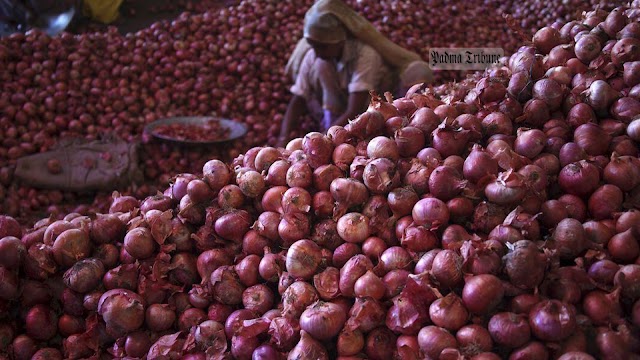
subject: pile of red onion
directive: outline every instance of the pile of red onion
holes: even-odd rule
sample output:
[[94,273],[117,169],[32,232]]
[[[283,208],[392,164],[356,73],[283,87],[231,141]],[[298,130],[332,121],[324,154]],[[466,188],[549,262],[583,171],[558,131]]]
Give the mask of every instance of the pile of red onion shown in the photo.
[[401,99],[373,98],[369,109],[343,127],[334,126],[325,133],[311,132],[289,142],[286,148],[255,146],[230,161],[207,160],[197,172],[176,174],[163,192],[142,198],[115,193],[105,213],[44,218],[26,230],[12,217],[0,215],[0,315],[0,353],[9,359],[158,358],[181,359],[602,359],[635,359],[640,351],[640,103],[638,7],[588,12],[579,22],[542,28],[502,65],[460,82],[427,89],[414,87]]
[[[301,33],[303,16],[312,1],[249,1],[222,8],[222,2],[210,0],[196,2],[181,0],[156,3],[157,11],[183,9],[188,11],[172,21],[162,21],[136,33],[121,35],[115,28],[77,35],[67,33],[53,39],[35,30],[26,35],[16,35],[0,40],[0,62],[3,69],[0,79],[4,85],[0,93],[0,193],[0,211],[30,222],[34,217],[48,213],[87,212],[106,211],[108,194],[102,193],[86,198],[78,194],[35,189],[18,184],[12,176],[14,162],[19,157],[52,149],[61,138],[78,137],[90,140],[107,131],[131,140],[145,140],[142,157],[146,175],[144,184],[119,191],[141,197],[153,194],[169,185],[170,178],[179,173],[197,173],[208,159],[216,158],[229,161],[254,146],[274,143],[289,96],[290,79],[281,72]],[[408,2],[360,0],[347,2],[393,41],[428,58],[428,47],[502,47],[508,55],[515,52],[522,41],[519,33],[503,19],[501,13],[513,13],[516,18],[532,16],[549,19],[538,26],[567,18],[570,9],[582,9],[583,4],[573,2],[565,7],[540,2],[478,1],[459,3],[414,0]],[[245,138],[225,145],[202,148],[184,148],[147,142],[142,133],[143,125],[159,118],[188,115],[218,115],[246,123],[250,130]],[[443,71],[435,73],[436,83],[464,77],[464,72]],[[312,129],[312,122],[305,118],[295,135],[300,137]],[[123,7],[135,6],[135,0],[130,0]],[[487,7],[501,10],[487,12]]]

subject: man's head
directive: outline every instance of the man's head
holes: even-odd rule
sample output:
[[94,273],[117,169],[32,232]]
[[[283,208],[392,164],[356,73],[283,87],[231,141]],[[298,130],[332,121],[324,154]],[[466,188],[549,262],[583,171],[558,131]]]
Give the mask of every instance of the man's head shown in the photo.
[[309,14],[305,17],[304,30],[304,36],[315,51],[317,56],[326,60],[339,58],[341,56],[344,43],[347,37],[347,31],[343,25],[334,15],[327,13],[321,14],[313,13]]

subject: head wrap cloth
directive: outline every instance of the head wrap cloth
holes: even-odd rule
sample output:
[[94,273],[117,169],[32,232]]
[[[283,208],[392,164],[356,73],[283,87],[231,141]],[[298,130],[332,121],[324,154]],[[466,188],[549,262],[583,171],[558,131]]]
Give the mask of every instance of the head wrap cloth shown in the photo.
[[352,9],[341,0],[319,0],[305,13],[304,32],[304,37],[298,42],[285,67],[285,73],[295,79],[304,56],[311,47],[306,40],[308,38],[323,43],[339,43],[347,38],[347,33],[374,48],[391,68],[399,74],[399,79],[404,86],[431,80],[431,71],[428,66],[417,53],[408,50],[394,43],[382,34],[367,20]]

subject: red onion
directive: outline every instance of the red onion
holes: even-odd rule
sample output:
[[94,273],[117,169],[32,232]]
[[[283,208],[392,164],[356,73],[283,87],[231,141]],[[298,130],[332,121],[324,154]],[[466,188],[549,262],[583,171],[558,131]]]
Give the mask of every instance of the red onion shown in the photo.
[[413,114],[410,118],[409,126],[417,128],[425,134],[430,134],[437,128],[441,121],[431,108],[427,107],[419,107]]
[[144,301],[141,296],[129,290],[121,289],[114,289],[106,292],[101,296],[98,305],[98,312],[104,320],[107,327],[107,331],[113,334],[122,335],[139,328],[143,324],[145,317],[145,310]]
[[242,173],[237,177],[237,183],[240,189],[245,196],[249,198],[258,198],[264,192],[266,187],[266,183],[263,175],[262,175],[256,171],[250,170]]
[[203,178],[214,192],[218,191],[220,189],[224,186],[228,184],[231,179],[232,174],[226,164],[219,160],[215,159],[214,160],[210,160],[204,164],[203,169],[202,167]]
[[385,294],[385,285],[381,279],[371,271],[369,270],[357,280],[354,286],[354,292],[357,297],[370,297],[377,300],[381,299]]
[[252,354],[251,360],[263,360],[274,359],[276,360],[283,359],[283,355],[276,350],[272,345],[267,344],[263,344],[257,347],[256,347]]
[[[282,186],[286,185],[286,176],[291,165],[287,160],[281,159],[277,160],[270,165],[266,175],[265,180],[268,185],[275,186]],[[232,185],[226,185],[229,186],[234,186]]]
[[526,185],[523,176],[515,172],[510,171],[506,172],[500,173],[496,181],[490,182],[485,188],[485,194],[488,200],[501,205],[514,204],[522,200],[526,194]]
[[140,205],[140,212],[144,215],[147,211],[152,210],[167,211],[173,207],[173,199],[167,196],[160,194],[156,194],[158,195],[153,195],[148,197],[144,199]]
[[474,183],[476,183],[488,175],[497,175],[498,171],[498,166],[496,161],[479,145],[474,145],[471,151],[464,161],[463,173],[465,178]]
[[532,97],[532,92],[533,82],[531,82],[530,75],[528,71],[517,71],[519,72],[514,72],[509,81],[508,87],[507,89],[510,95],[514,97],[519,101],[523,102],[528,100]]
[[258,314],[262,315],[272,308],[275,300],[274,295],[271,289],[267,286],[263,284],[256,284],[245,289],[242,295],[242,303],[245,309],[251,310]]
[[606,154],[611,138],[600,126],[592,123],[586,123],[577,127],[574,132],[574,142],[589,155],[593,156]]
[[198,256],[196,264],[198,273],[202,279],[207,279],[211,274],[214,271],[220,266],[225,265],[232,265],[232,260],[226,252],[220,249],[212,249],[204,251]]
[[614,119],[619,120],[626,124],[630,123],[631,121],[635,120],[640,112],[640,101],[633,97],[629,96],[630,97],[622,97],[614,101],[611,105],[610,110],[609,110]]
[[[341,126],[331,126],[327,131],[327,137],[332,141],[335,146],[337,146],[346,142],[349,136],[348,131]],[[300,149],[301,147],[301,140],[300,142]]]
[[371,192],[376,194],[387,193],[400,184],[400,177],[394,162],[386,158],[379,158],[368,161],[363,172],[363,181],[365,185]]
[[408,280],[410,273],[406,270],[397,269],[399,270],[393,270],[384,275],[383,282],[386,288],[385,294],[385,298],[392,298],[397,295],[402,291]]
[[287,252],[286,261],[286,267],[288,272],[293,276],[297,278],[307,279],[311,279],[317,270],[321,260],[320,247],[311,240],[304,239],[294,242]]
[[569,194],[580,196],[587,196],[597,189],[600,179],[600,175],[596,166],[584,160],[582,160],[564,166],[560,172],[558,178],[558,182],[563,191]]
[[561,105],[564,98],[564,87],[554,80],[550,79],[543,78],[535,82],[532,90],[534,99],[538,99],[544,101],[550,111],[557,110]]
[[575,51],[576,57],[584,63],[588,63],[599,55],[602,49],[602,45],[599,39],[594,35],[586,35],[577,40],[575,46]]
[[446,224],[449,219],[449,211],[445,204],[442,200],[435,198],[425,198],[418,201],[414,206],[412,212],[412,216],[416,224],[435,229]]
[[76,263],[63,274],[63,281],[67,287],[79,293],[86,293],[92,290],[98,286],[104,274],[105,270],[102,262],[96,259],[83,259]]
[[584,93],[586,96],[586,101],[596,112],[600,112],[607,111],[615,99],[619,97],[618,92],[611,88],[611,87],[606,81],[602,80],[595,80]]
[[640,60],[640,39],[629,37],[618,40],[615,44],[611,50],[611,62],[617,66],[621,66],[624,62],[631,62]]
[[294,187],[306,188],[310,187],[313,183],[313,178],[314,170],[310,166],[306,160],[302,160],[294,163],[288,168],[285,179],[286,179],[286,185],[293,188]]
[[462,272],[462,266],[463,258],[453,250],[443,250],[434,257],[431,274],[435,281],[437,283],[442,287],[454,287],[461,283],[463,275]]
[[23,334],[21,334],[16,336],[13,340],[11,344],[11,352],[16,360],[27,360],[31,359],[38,349],[35,341],[28,336]]
[[594,219],[599,220],[608,218],[612,218],[613,213],[618,212],[621,210],[623,199],[623,192],[616,185],[605,184],[594,191],[592,195],[589,197],[588,204],[588,208],[590,213]]
[[333,265],[338,267],[342,267],[352,257],[363,252],[360,245],[353,243],[343,243],[337,247],[334,251],[332,259]]
[[48,340],[55,336],[58,330],[57,325],[58,319],[54,311],[46,305],[38,304],[27,311],[25,318],[25,330],[27,335],[34,339],[43,341]]
[[304,135],[302,142],[303,150],[306,156],[310,166],[314,169],[322,165],[329,163],[333,150],[333,145],[330,139],[321,133],[316,132],[312,132]]
[[619,301],[620,290],[609,293],[598,290],[594,290],[585,295],[582,301],[582,307],[584,312],[596,326],[608,325],[613,323],[617,323],[621,322],[622,308]]
[[469,314],[462,302],[462,299],[453,293],[451,293],[444,297],[436,300],[429,305],[429,315],[432,322],[436,325],[453,332],[458,330],[467,323]]
[[96,219],[91,222],[90,237],[93,242],[97,244],[103,244],[122,241],[126,232],[126,224],[117,216],[113,214],[97,214]]
[[525,315],[506,312],[499,312],[492,316],[488,324],[488,330],[492,338],[497,344],[511,348],[517,348],[527,343],[531,337],[531,330]]
[[362,253],[368,257],[373,261],[377,261],[385,250],[389,247],[388,246],[384,239],[376,236],[371,236],[364,241],[362,245]]
[[456,338],[445,329],[435,326],[426,326],[419,331],[418,338],[420,349],[424,354],[430,358],[437,359],[445,348],[456,348],[458,344]]
[[395,216],[399,218],[410,214],[413,207],[417,202],[419,198],[416,192],[410,187],[399,187],[389,192],[387,196],[387,201],[390,209]]
[[510,355],[509,360],[522,360],[526,359],[535,358],[545,359],[549,358],[549,352],[547,348],[543,343],[536,341],[532,341],[514,350]]
[[515,140],[514,145],[514,151],[519,154],[526,157],[532,159],[542,152],[546,142],[546,136],[541,130],[535,129],[523,130],[525,129],[521,128],[517,130],[518,135]]
[[640,234],[640,226],[638,221],[640,220],[640,211],[633,209],[621,213],[617,220],[615,227],[616,232],[623,232],[629,229],[634,229],[635,234]]
[[546,257],[537,247],[534,243],[528,240],[520,240],[512,245],[508,254],[503,257],[504,270],[513,285],[519,288],[528,289],[534,288],[542,282],[545,272]]
[[429,190],[432,195],[443,201],[447,201],[458,195],[465,187],[467,182],[463,180],[460,173],[455,168],[448,166],[439,166],[434,169],[429,178]]
[[33,354],[32,360],[62,360],[63,358],[62,354],[58,349],[54,348],[41,348]]
[[329,358],[327,351],[321,343],[314,339],[305,331],[301,329],[300,334],[300,340],[297,344],[291,351],[288,355],[287,359],[290,360],[301,359],[306,357],[321,360],[328,360]]
[[473,276],[466,280],[462,292],[462,300],[467,309],[472,313],[479,314],[489,313],[493,309],[501,302],[504,295],[504,290],[501,281],[496,276],[489,274],[482,274]]
[[318,300],[318,293],[313,286],[308,283],[301,281],[296,281],[286,289],[282,296],[282,301],[284,306],[283,313],[286,316],[291,316],[298,318],[308,306],[312,304]]
[[352,331],[342,330],[339,336],[336,344],[338,355],[343,356],[352,356],[357,354],[363,349],[365,344],[365,340],[363,334],[359,330]]
[[551,237],[554,241],[555,247],[561,259],[572,259],[579,255],[588,246],[585,232],[580,221],[570,218],[566,218],[558,223]]
[[27,250],[25,246],[19,238],[10,235],[0,238],[0,265],[9,269],[13,269],[21,265],[26,254]]
[[359,213],[348,213],[341,217],[337,222],[337,230],[338,234],[344,241],[352,243],[360,243],[370,236],[371,232],[369,225],[369,219],[365,216]]
[[587,213],[587,206],[583,200],[576,195],[568,194],[564,194],[559,197],[558,200],[563,203],[567,211],[569,217],[573,218],[580,221],[584,221],[586,217]]
[[630,122],[627,127],[627,135],[632,139],[635,141],[640,141],[640,119],[637,119]]
[[607,249],[613,260],[619,263],[630,263],[637,259],[640,254],[640,245],[631,228],[627,230],[619,233],[612,236],[607,244]]
[[568,124],[575,128],[581,125],[589,123],[594,123],[596,120],[596,116],[592,108],[587,104],[583,103],[579,103],[571,107],[566,119]]
[[401,157],[412,157],[416,156],[421,149],[424,148],[425,143],[425,139],[423,131],[416,127],[412,126],[405,126],[397,130],[394,135],[395,141],[397,147],[398,153]]
[[223,186],[218,193],[217,201],[219,206],[224,209],[233,208],[238,208],[243,204],[245,200],[245,196],[237,185],[233,184]]
[[431,133],[432,141],[432,145],[444,158],[452,155],[461,155],[466,148],[471,134],[468,130],[459,130],[445,124],[443,124]]
[[422,226],[410,226],[405,229],[403,234],[401,238],[401,243],[403,247],[409,250],[421,252],[428,251],[435,248],[438,244],[438,239],[435,233]]
[[259,264],[261,260],[261,257],[255,254],[250,254],[245,257],[235,265],[235,269],[241,282],[246,286],[251,286],[256,285],[259,281]]
[[396,336],[389,330],[383,327],[380,327],[370,332],[367,336],[365,344],[365,352],[368,358],[374,360],[382,360],[391,358],[394,353],[396,341]]
[[385,250],[381,255],[379,260],[383,270],[386,272],[398,269],[403,269],[408,270],[412,265],[412,259],[410,254],[403,247],[397,246],[392,246]]
[[300,325],[301,329],[307,332],[316,339],[325,341],[337,336],[347,320],[346,313],[342,311],[340,306],[330,302],[322,302],[320,301],[308,307],[300,316]]
[[178,328],[182,331],[187,331],[196,326],[204,321],[207,317],[206,313],[202,309],[196,308],[187,308],[181,313],[178,319]]
[[145,259],[151,257],[154,253],[156,243],[149,229],[144,227],[139,227],[128,231],[124,239],[124,249],[132,256],[137,259]]
[[386,158],[393,161],[397,161],[399,157],[399,150],[397,145],[395,141],[384,136],[378,136],[370,140],[367,145],[367,157],[371,159]]
[[260,149],[257,154],[254,161],[255,166],[255,170],[261,173],[268,171],[271,165],[282,157],[282,155],[278,149],[271,147],[265,147]]
[[88,234],[80,229],[70,229],[64,231],[57,236],[52,247],[54,258],[58,264],[64,267],[71,267],[75,262],[88,256],[90,252],[90,244]]
[[361,182],[352,178],[337,178],[331,183],[330,190],[333,197],[338,204],[344,208],[347,209],[353,206],[362,204],[368,199],[368,192],[366,186]]
[[237,274],[231,266],[224,265],[219,267],[211,273],[209,280],[210,284],[210,290],[213,294],[213,299],[227,305],[234,305],[242,303],[242,294],[245,288],[240,281]]
[[557,300],[543,300],[532,308],[529,314],[529,323],[532,333],[539,339],[547,341],[559,341],[566,338],[571,335],[576,328],[576,320],[574,310],[565,304]]

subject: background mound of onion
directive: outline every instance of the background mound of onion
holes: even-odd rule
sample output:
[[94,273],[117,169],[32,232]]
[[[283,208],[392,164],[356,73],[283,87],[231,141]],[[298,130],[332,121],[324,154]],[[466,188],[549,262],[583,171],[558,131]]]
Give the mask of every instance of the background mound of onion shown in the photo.
[[[12,179],[12,170],[15,160],[22,156],[51,149],[60,138],[74,136],[91,139],[105,132],[112,132],[124,138],[144,141],[145,183],[120,191],[144,197],[164,188],[176,173],[197,173],[208,158],[218,158],[228,161],[252,147],[274,142],[281,118],[289,98],[288,88],[291,82],[281,72],[300,34],[303,15],[312,2],[242,2],[221,9],[218,1],[173,1],[156,5],[158,11],[182,8],[188,11],[172,21],[162,21],[136,33],[121,35],[113,28],[76,35],[66,34],[52,40],[37,31],[0,40],[0,61],[3,65],[0,124],[0,195],[2,212],[19,217],[26,223],[45,213],[88,212],[105,211],[109,194],[84,195],[42,190],[22,186]],[[399,44],[419,53],[426,59],[429,46],[448,47],[499,46],[509,55],[520,46],[522,34],[555,21],[573,19],[580,9],[590,9],[595,2],[550,3],[546,2],[475,1],[460,3],[441,2],[347,1],[352,7],[372,21],[380,31]],[[249,125],[250,130],[246,138],[221,146],[203,148],[184,148],[148,142],[141,132],[144,125],[160,117],[209,114],[231,118]],[[461,72],[437,72],[436,84],[466,76]],[[500,13],[510,13],[527,23],[508,25]],[[297,130],[296,136],[304,135],[313,126],[307,118]],[[498,8],[500,12],[486,12],[487,7]],[[597,2],[605,10],[613,6]]]

